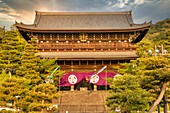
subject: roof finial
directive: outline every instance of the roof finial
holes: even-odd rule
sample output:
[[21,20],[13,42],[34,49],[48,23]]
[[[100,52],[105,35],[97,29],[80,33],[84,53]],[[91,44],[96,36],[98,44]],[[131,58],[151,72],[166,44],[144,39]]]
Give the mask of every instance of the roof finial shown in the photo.
[[35,10],[35,12],[36,14],[34,15],[38,15],[39,11]]
[[18,23],[15,19],[15,24],[19,24]]
[[152,20],[148,23],[151,23],[152,25]]
[[129,11],[131,16],[132,13],[132,10]]

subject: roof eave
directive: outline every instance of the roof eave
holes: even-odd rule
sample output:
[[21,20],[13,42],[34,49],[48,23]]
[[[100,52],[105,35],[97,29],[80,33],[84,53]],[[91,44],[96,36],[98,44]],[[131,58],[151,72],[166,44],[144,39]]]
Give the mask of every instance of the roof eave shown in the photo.
[[151,25],[148,25],[140,27],[133,28],[121,29],[106,29],[108,28],[104,29],[41,29],[33,28],[29,28],[26,26],[17,26],[17,25],[15,26],[19,29],[17,30],[20,30],[28,32],[36,32],[34,33],[38,32],[37,33],[41,32],[44,33],[42,32],[51,33],[71,33],[75,32],[73,33],[84,32],[104,32],[102,33],[107,32],[131,32],[140,30],[144,30],[149,29]]

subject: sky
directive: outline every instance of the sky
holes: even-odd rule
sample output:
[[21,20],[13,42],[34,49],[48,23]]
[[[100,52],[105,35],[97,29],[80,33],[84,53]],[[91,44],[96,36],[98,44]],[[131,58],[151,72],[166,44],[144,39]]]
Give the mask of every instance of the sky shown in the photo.
[[8,28],[16,22],[14,21],[21,22],[22,22],[26,24],[33,24],[34,19],[35,15],[35,11],[54,12],[108,12],[127,11],[132,10],[132,14],[134,22],[138,24],[142,23],[146,21],[147,22],[152,21],[152,23],[155,23],[161,20],[163,20],[167,18],[170,18],[170,0],[0,0],[0,26],[5,26],[7,30]]

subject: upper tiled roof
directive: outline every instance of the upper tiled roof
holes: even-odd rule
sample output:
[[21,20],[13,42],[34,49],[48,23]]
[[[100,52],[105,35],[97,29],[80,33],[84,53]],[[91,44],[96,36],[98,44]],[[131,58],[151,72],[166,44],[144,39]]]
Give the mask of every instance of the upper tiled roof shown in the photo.
[[107,29],[111,30],[130,29],[137,29],[144,28],[150,26],[150,23],[139,24],[134,24],[132,17],[131,11],[121,12],[37,12],[36,10],[36,14],[34,23],[31,25],[27,25],[20,23],[16,23],[17,27],[19,28],[37,30],[98,30]]
[[36,20],[34,24],[38,25],[37,26],[37,28],[48,28],[65,29],[90,29],[115,28],[119,28],[130,27],[130,23],[133,23],[131,18],[130,14],[126,13],[37,13]]

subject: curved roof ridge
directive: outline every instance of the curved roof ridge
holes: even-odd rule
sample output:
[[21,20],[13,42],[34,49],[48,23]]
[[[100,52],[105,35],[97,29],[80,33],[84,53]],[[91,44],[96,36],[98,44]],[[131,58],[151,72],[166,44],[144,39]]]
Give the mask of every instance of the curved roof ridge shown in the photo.
[[133,23],[132,26],[134,25],[134,26],[147,25],[151,25],[152,23],[152,21],[146,22],[146,21],[143,23],[139,24]]
[[130,15],[126,14],[126,16],[127,20],[130,25],[134,24],[131,13]]
[[18,26],[26,26],[31,27],[35,24],[25,24],[21,22],[15,22],[15,25]]
[[94,15],[99,14],[99,15],[102,14],[131,14],[132,11],[130,10],[131,11],[127,11],[113,12],[47,12],[35,11],[36,13],[36,15],[91,15],[96,14]]
[[34,11],[36,12],[35,17],[34,23],[32,23],[36,26],[39,22],[41,17],[42,16],[37,14],[38,12],[39,11]]

